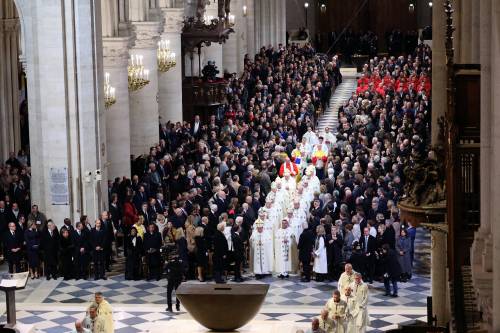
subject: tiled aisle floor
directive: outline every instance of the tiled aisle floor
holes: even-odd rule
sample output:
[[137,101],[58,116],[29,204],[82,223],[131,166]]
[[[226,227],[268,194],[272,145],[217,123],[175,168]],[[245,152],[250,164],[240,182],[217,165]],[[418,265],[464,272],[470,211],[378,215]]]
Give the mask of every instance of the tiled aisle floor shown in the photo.
[[[23,324],[32,324],[41,332],[57,333],[62,332],[70,332],[76,319],[81,319],[94,291],[102,291],[115,310],[116,333],[133,332],[148,332],[155,322],[191,318],[184,310],[177,314],[169,314],[164,311],[166,306],[166,279],[158,282],[134,281],[125,281],[122,275],[105,281],[62,281],[30,280],[26,289],[17,294],[18,321]],[[430,261],[428,248],[430,243],[428,232],[419,229],[417,238],[416,253],[418,272],[410,282],[400,284],[399,298],[384,297],[383,284],[376,282],[370,286],[369,310],[371,319],[370,332],[379,332],[394,328],[399,324],[416,320],[426,320],[426,298],[430,292],[430,281],[427,268]],[[297,277],[291,277],[288,281],[271,278],[260,280],[271,285],[265,303],[256,319],[261,320],[280,320],[301,323],[307,327],[311,317],[316,316],[336,287],[336,283],[300,283]],[[4,310],[4,295],[1,295],[2,306],[0,310]],[[6,317],[2,317],[0,321],[4,322]]]

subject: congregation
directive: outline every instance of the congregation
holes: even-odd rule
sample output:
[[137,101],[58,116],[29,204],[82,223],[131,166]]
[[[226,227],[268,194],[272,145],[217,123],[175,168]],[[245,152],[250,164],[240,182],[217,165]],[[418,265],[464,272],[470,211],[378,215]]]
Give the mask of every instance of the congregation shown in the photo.
[[[365,306],[357,286],[369,283],[376,279],[384,281],[387,295],[397,297],[397,283],[411,278],[416,228],[399,219],[397,204],[402,198],[405,181],[404,167],[409,163],[414,152],[425,153],[428,149],[430,126],[430,83],[431,49],[421,43],[414,53],[399,57],[373,58],[364,67],[357,89],[338,111],[339,128],[315,132],[317,110],[326,109],[331,92],[341,81],[339,57],[328,58],[316,53],[310,45],[300,48],[295,45],[264,48],[252,59],[246,56],[244,74],[240,77],[230,76],[227,90],[228,100],[223,118],[212,116],[206,124],[198,116],[191,122],[160,124],[160,143],[134,164],[133,178],[117,178],[109,183],[109,208],[92,224],[84,215],[76,222],[66,219],[60,229],[34,205],[30,207],[29,192],[29,162],[26,154],[12,155],[0,171],[0,224],[4,254],[11,272],[29,269],[32,278],[38,278],[41,272],[49,279],[62,276],[66,279],[96,278],[105,280],[117,256],[123,254],[126,258],[125,279],[161,279],[166,267],[168,279],[176,282],[169,289],[169,307],[171,311],[170,294],[182,280],[212,278],[218,283],[224,283],[229,273],[234,275],[234,281],[242,282],[245,270],[258,279],[270,274],[286,279],[292,274],[300,274],[302,282],[338,280],[339,286],[318,322],[331,317],[339,324],[345,313],[332,315],[334,305],[341,300],[346,308]],[[366,326],[367,315],[364,311],[356,331]],[[180,270],[174,269],[172,262],[180,264]]]

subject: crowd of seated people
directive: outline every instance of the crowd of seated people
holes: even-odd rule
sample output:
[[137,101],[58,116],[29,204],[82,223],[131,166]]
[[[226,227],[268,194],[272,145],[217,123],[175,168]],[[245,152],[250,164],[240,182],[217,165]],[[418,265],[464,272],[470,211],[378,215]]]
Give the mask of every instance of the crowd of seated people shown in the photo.
[[[402,171],[413,149],[427,150],[430,124],[430,48],[420,45],[413,56],[394,59],[373,59],[365,66],[360,87],[339,111],[338,134],[314,132],[314,114],[325,101],[324,95],[335,83],[335,59],[319,58],[309,46],[300,49],[292,45],[276,49],[264,48],[251,60],[247,57],[243,76],[231,78],[228,87],[227,117],[219,119],[214,116],[205,124],[197,116],[193,122],[169,123],[160,125],[160,142],[133,165],[133,178],[119,178],[109,182],[109,210],[92,223],[83,215],[77,223],[67,219],[59,230],[34,205],[24,222],[13,220],[11,213],[14,203],[0,200],[0,220],[4,229],[3,249],[11,271],[30,267],[33,278],[38,276],[41,266],[46,277],[87,278],[91,271],[95,279],[106,278],[106,271],[111,269],[114,257],[124,249],[127,279],[158,279],[162,277],[165,258],[173,250],[184,263],[184,278],[204,280],[211,276],[213,271],[232,270],[236,281],[241,281],[241,271],[249,262],[249,241],[255,220],[283,166],[291,162],[299,164],[297,151],[305,151],[306,163],[314,166],[321,185],[303,219],[315,238],[318,224],[323,226],[328,254],[328,279],[337,279],[346,261],[368,281],[387,275],[388,265],[377,265],[378,260],[384,263],[395,261],[383,258],[397,254],[398,268],[389,275],[396,280],[410,278],[412,273],[414,228],[399,221],[397,205],[403,194],[404,176]],[[225,246],[220,243],[221,223],[227,226]]]

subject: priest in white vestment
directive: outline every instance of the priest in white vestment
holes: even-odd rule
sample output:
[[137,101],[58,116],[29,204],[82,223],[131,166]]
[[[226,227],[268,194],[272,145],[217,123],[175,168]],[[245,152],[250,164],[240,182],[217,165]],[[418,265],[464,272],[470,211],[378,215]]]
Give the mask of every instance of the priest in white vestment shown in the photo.
[[346,302],[341,299],[339,291],[335,290],[333,293],[333,297],[326,302],[325,308],[328,312],[329,316],[333,323],[333,328],[332,332],[337,333],[345,333],[345,322],[346,316],[347,306]]
[[317,235],[314,248],[314,263],[313,270],[316,274],[316,281],[322,282],[324,278],[328,272],[327,267],[327,253],[325,239],[325,230],[322,224],[316,227],[316,231]]
[[352,296],[352,291],[350,287],[347,287],[344,295],[341,295],[341,298],[345,301],[347,306],[345,323],[346,329],[346,333],[359,333],[358,329],[356,326],[356,319],[359,313],[359,308],[356,302],[356,298]]
[[[298,240],[300,236],[303,231],[303,223],[308,221],[307,220],[307,215],[306,211],[302,208],[301,209],[300,201],[297,200],[293,202],[293,208],[290,209],[288,217],[290,222],[290,226],[297,240]],[[290,217],[290,213],[291,211],[291,215]]]
[[290,172],[287,171],[289,170],[285,170],[284,175],[283,179],[282,177],[282,182],[284,185],[285,189],[291,194],[292,194],[295,192],[296,188],[296,178],[291,176]]
[[274,246],[275,252],[275,270],[279,278],[288,278],[289,274],[292,270],[292,245],[295,240],[295,237],[292,231],[289,227],[286,219],[282,220],[281,228],[276,231],[275,236],[275,242]]
[[256,277],[261,279],[262,275],[271,274],[274,262],[273,255],[273,244],[272,235],[264,232],[264,224],[260,221],[256,221],[256,232],[253,232],[250,238],[250,243],[252,248],[253,258],[253,271]]
[[354,324],[357,332],[361,333],[365,333],[368,326],[370,322],[369,320],[368,307],[368,298],[369,294],[368,285],[362,281],[362,277],[361,273],[355,273],[354,277],[354,281],[349,288],[352,290],[352,295],[356,301],[356,305],[358,309],[356,316],[353,316]]
[[351,264],[347,263],[346,265],[345,263],[345,271],[341,274],[339,279],[338,282],[338,290],[340,291],[341,297],[342,298],[346,297],[345,296],[346,290],[351,287],[351,285],[354,281],[355,273],[353,269]]

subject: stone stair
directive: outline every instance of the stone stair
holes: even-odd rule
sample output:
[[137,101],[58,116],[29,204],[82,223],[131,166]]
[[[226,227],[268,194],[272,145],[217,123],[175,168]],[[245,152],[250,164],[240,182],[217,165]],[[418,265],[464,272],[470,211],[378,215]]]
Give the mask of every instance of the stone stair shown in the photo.
[[331,133],[336,133],[338,125],[338,110],[340,106],[342,106],[345,101],[349,99],[353,91],[355,91],[357,86],[356,76],[356,72],[349,69],[344,70],[342,69],[343,80],[341,84],[337,87],[334,93],[331,97],[328,109],[319,117],[316,129],[319,134],[325,133],[324,132],[325,127],[329,127]]

